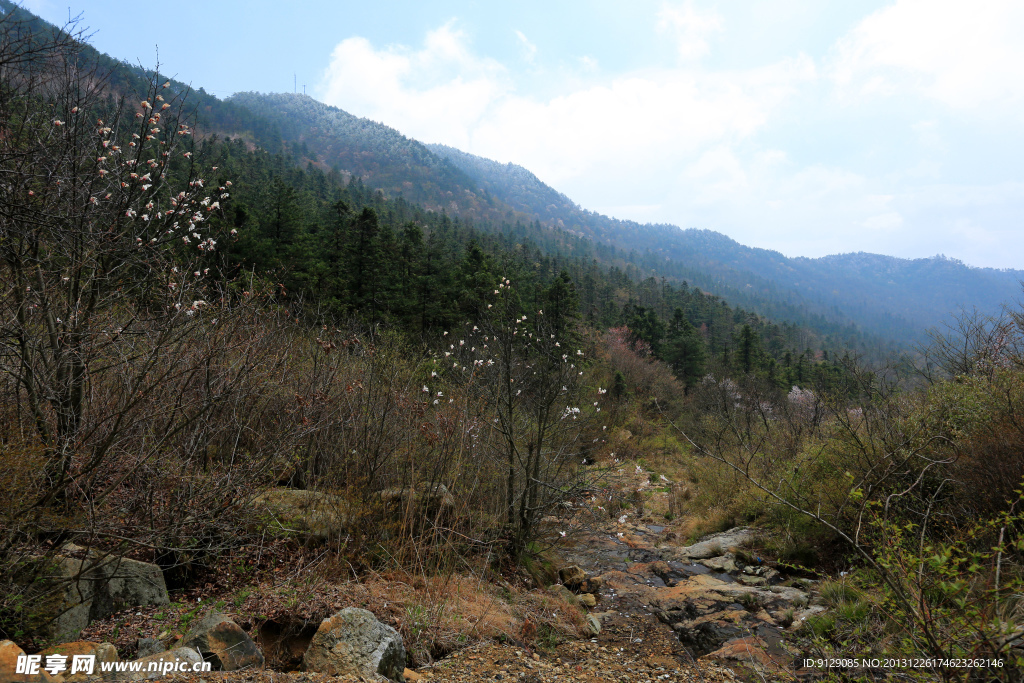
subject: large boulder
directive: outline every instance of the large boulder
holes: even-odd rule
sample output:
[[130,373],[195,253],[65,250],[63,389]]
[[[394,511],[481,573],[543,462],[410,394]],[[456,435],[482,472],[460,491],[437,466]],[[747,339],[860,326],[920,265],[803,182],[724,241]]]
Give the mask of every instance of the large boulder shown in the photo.
[[331,675],[352,674],[370,677],[374,674],[379,674],[399,683],[404,683],[403,673],[405,668],[406,655],[402,637],[396,630],[378,621],[370,611],[357,608],[346,608],[321,623],[304,656],[304,666],[307,671]]
[[119,660],[116,648],[111,643],[100,643],[85,641],[77,641],[54,646],[43,650],[39,653],[45,660],[47,655],[61,655],[67,658],[68,667],[62,675],[67,683],[83,683],[91,677],[83,672],[71,673],[71,663],[75,655],[94,656],[94,667],[93,676],[100,672],[101,664],[107,662],[115,662]]
[[394,488],[381,490],[378,494],[384,504],[420,507],[429,511],[449,510],[455,506],[455,499],[444,484],[439,484],[431,489],[425,488],[418,489],[414,488]]
[[265,513],[268,518],[270,528],[323,542],[343,536],[351,525],[348,502],[340,496],[317,491],[276,488],[262,492],[254,499],[253,504],[257,511]]
[[251,667],[261,667],[264,662],[264,656],[247,633],[225,615],[215,612],[208,615],[190,628],[181,641],[183,646],[195,649],[202,655],[204,660],[210,662],[213,670],[231,671]]
[[92,621],[103,618],[129,607],[170,604],[169,597],[162,572],[157,565],[85,549],[69,544],[54,558],[33,558],[18,569],[19,578],[29,585],[29,626],[51,640],[72,641]]
[[760,530],[748,527],[737,527],[727,531],[707,536],[701,539],[698,543],[678,549],[679,555],[690,560],[712,558],[725,555],[730,548],[747,546],[753,543],[764,533]]
[[580,591],[583,587],[588,578],[587,572],[577,565],[570,565],[559,569],[559,578],[566,587],[575,592]]
[[[25,654],[23,650],[10,640],[0,641],[0,680],[4,683],[62,683],[65,679],[59,674],[52,676],[40,667],[39,675],[16,674],[18,658]],[[41,662],[45,664],[45,659]]]
[[425,487],[415,488],[391,488],[380,491],[378,495],[386,510],[396,517],[402,518],[413,514],[417,522],[430,522],[446,518],[455,508],[455,499],[444,484],[440,484],[432,488]]
[[160,653],[166,651],[166,648],[160,640],[155,638],[140,638],[137,642],[137,657],[143,657]]

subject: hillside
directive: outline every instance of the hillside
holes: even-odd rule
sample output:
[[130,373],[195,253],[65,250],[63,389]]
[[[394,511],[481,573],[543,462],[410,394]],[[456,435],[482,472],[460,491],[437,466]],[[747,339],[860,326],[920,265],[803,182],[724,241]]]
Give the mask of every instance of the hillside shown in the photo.
[[[910,361],[880,371],[855,356],[858,348],[886,354],[885,340],[859,330],[834,302],[842,293],[862,305],[857,315],[916,315],[910,304],[935,309],[1011,278],[942,258],[911,261],[861,254],[812,261],[740,246],[719,233],[626,223],[581,211],[522,168],[495,169],[488,188],[472,178],[493,163],[478,159],[464,169],[398,132],[296,96],[240,96],[226,102],[103,56],[0,0],[0,232],[0,681],[79,680],[75,663],[131,678],[176,669],[166,680],[196,681],[178,663],[225,681],[366,681],[751,681],[805,679],[814,662],[895,662],[854,672],[913,680],[1024,681],[1024,537],[1024,308],[957,330],[914,372]],[[839,290],[819,296],[806,288],[828,280]],[[543,221],[527,209],[545,200],[552,209]],[[773,319],[735,302],[753,301]],[[498,197],[510,174],[517,189]]]
[[817,316],[841,325],[850,322],[877,335],[903,343],[919,341],[925,328],[938,326],[959,310],[976,308],[985,314],[998,314],[1002,305],[1017,300],[1024,271],[975,268],[942,256],[912,260],[874,254],[845,254],[819,258],[787,257],[778,252],[745,246],[713,230],[683,229],[666,224],[643,225],[588,212],[520,166],[496,162],[442,145],[428,145],[429,149],[445,157],[475,179],[482,189],[542,222],[602,241],[658,256],[666,272],[681,264],[690,282],[759,312],[792,320],[794,315]]
[[[299,165],[313,164],[324,170],[334,169],[392,197],[401,197],[428,210],[470,221],[484,231],[501,231],[518,222],[534,222],[549,232],[546,249],[593,240],[594,246],[581,249],[606,266],[635,266],[637,278],[660,277],[694,286],[728,300],[732,304],[782,322],[809,327],[837,343],[879,351],[893,344],[901,346],[922,340],[926,328],[940,326],[962,308],[995,315],[1003,304],[1017,300],[1024,271],[971,268],[956,260],[939,257],[911,260],[871,254],[846,254],[815,259],[785,256],[770,250],[747,247],[713,230],[684,229],[668,224],[639,224],[587,211],[524,168],[479,157],[442,145],[424,145],[385,125],[356,116],[303,95],[240,93],[221,101],[200,88],[188,96],[198,116],[198,134],[239,138],[273,153],[288,151]],[[102,54],[85,45],[82,52],[105,72],[114,73],[114,87],[134,90],[146,76],[146,71]],[[189,86],[172,79],[171,90],[182,94]],[[15,11],[42,27],[47,25],[23,10]],[[10,12],[13,6],[5,0],[1,5]]]
[[[243,108],[262,118],[282,141],[288,143],[302,157],[313,159],[327,167],[340,170],[347,176],[355,176],[371,187],[382,190],[389,196],[400,196],[429,210],[473,220],[496,220],[512,218],[512,211],[503,203],[494,201],[484,193],[479,194],[474,180],[444,157],[435,154],[422,144],[385,125],[354,116],[340,109],[323,104],[306,95],[286,94],[235,93],[225,103]],[[256,139],[259,144],[273,148],[276,139]],[[218,129],[224,127],[211,110],[211,121]]]

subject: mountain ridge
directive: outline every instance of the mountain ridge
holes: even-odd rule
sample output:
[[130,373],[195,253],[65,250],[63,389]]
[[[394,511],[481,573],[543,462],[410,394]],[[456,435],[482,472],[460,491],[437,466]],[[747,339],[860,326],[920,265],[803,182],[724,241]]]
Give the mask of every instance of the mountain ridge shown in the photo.
[[[506,230],[518,223],[533,222],[566,235],[554,241],[582,238],[619,250],[605,255],[610,265],[635,264],[641,277],[656,276],[687,283],[770,318],[823,329],[854,328],[906,345],[923,340],[926,328],[939,326],[958,310],[976,308],[984,314],[997,315],[1002,305],[1018,298],[1024,271],[975,268],[951,258],[906,259],[862,252],[814,258],[786,256],[773,250],[745,246],[725,235],[705,228],[685,228],[663,223],[644,224],[608,217],[581,207],[522,166],[490,160],[443,145],[421,143],[384,124],[365,119],[301,94],[236,93],[223,101],[199,88],[193,91],[200,133],[244,138],[270,152],[288,151],[298,164],[312,164],[342,172],[389,196],[400,196],[431,211],[448,214],[496,230]],[[96,60],[128,85],[146,71],[86,47]],[[31,15],[7,0],[0,0],[1,7]],[[172,89],[182,91],[190,86],[172,78]]]
[[[704,269],[706,276],[694,284],[720,287],[725,284],[738,291],[756,288],[771,292],[780,301],[799,306],[837,321],[850,317],[867,330],[907,342],[921,341],[926,328],[939,326],[959,310],[975,307],[992,316],[1019,294],[1024,270],[979,268],[942,255],[917,260],[859,251],[822,257],[788,257],[775,250],[746,246],[724,234],[704,228],[683,228],[669,224],[644,224],[607,217],[585,210],[520,166],[492,161],[442,145],[426,145],[437,153],[445,155],[494,194],[519,210],[599,240],[648,251]],[[892,282],[903,286],[903,299],[893,298],[887,288],[889,281],[878,282],[885,272],[899,278]],[[835,316],[837,305],[845,315]]]

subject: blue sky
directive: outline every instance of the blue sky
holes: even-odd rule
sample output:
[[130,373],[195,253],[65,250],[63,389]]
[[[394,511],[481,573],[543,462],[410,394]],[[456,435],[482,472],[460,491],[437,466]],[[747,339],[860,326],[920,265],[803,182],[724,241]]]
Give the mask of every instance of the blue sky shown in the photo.
[[243,90],[289,91],[296,76],[300,90],[353,113],[385,123],[420,141],[446,143],[476,154],[523,165],[585,208],[624,218],[719,230],[743,243],[806,256],[862,250],[913,258],[944,253],[973,265],[1024,268],[1024,40],[1024,3],[1014,0],[955,2],[940,0],[839,1],[801,0],[602,2],[234,2],[168,5],[86,0],[31,0],[25,6],[56,23],[80,12],[95,48],[151,67],[158,53],[164,71],[222,97]]

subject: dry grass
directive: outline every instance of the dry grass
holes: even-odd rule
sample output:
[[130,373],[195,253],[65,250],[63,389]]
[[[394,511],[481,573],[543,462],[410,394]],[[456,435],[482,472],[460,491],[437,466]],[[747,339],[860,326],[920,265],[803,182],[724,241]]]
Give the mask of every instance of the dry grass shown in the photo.
[[189,625],[211,609],[228,613],[266,647],[269,667],[292,670],[300,663],[289,649],[289,640],[310,638],[321,621],[347,606],[366,609],[402,634],[412,665],[420,666],[473,643],[484,641],[512,642],[528,646],[538,645],[537,638],[578,639],[587,631],[584,613],[555,595],[542,590],[528,591],[503,582],[498,586],[471,575],[421,577],[398,571],[375,575],[363,581],[326,577],[333,569],[322,565],[297,577],[284,571],[274,572],[256,584],[224,594],[201,598],[180,596],[170,607],[134,608],[93,624],[83,636],[114,643],[124,657],[132,655],[138,637],[157,637],[170,646],[187,631]]

